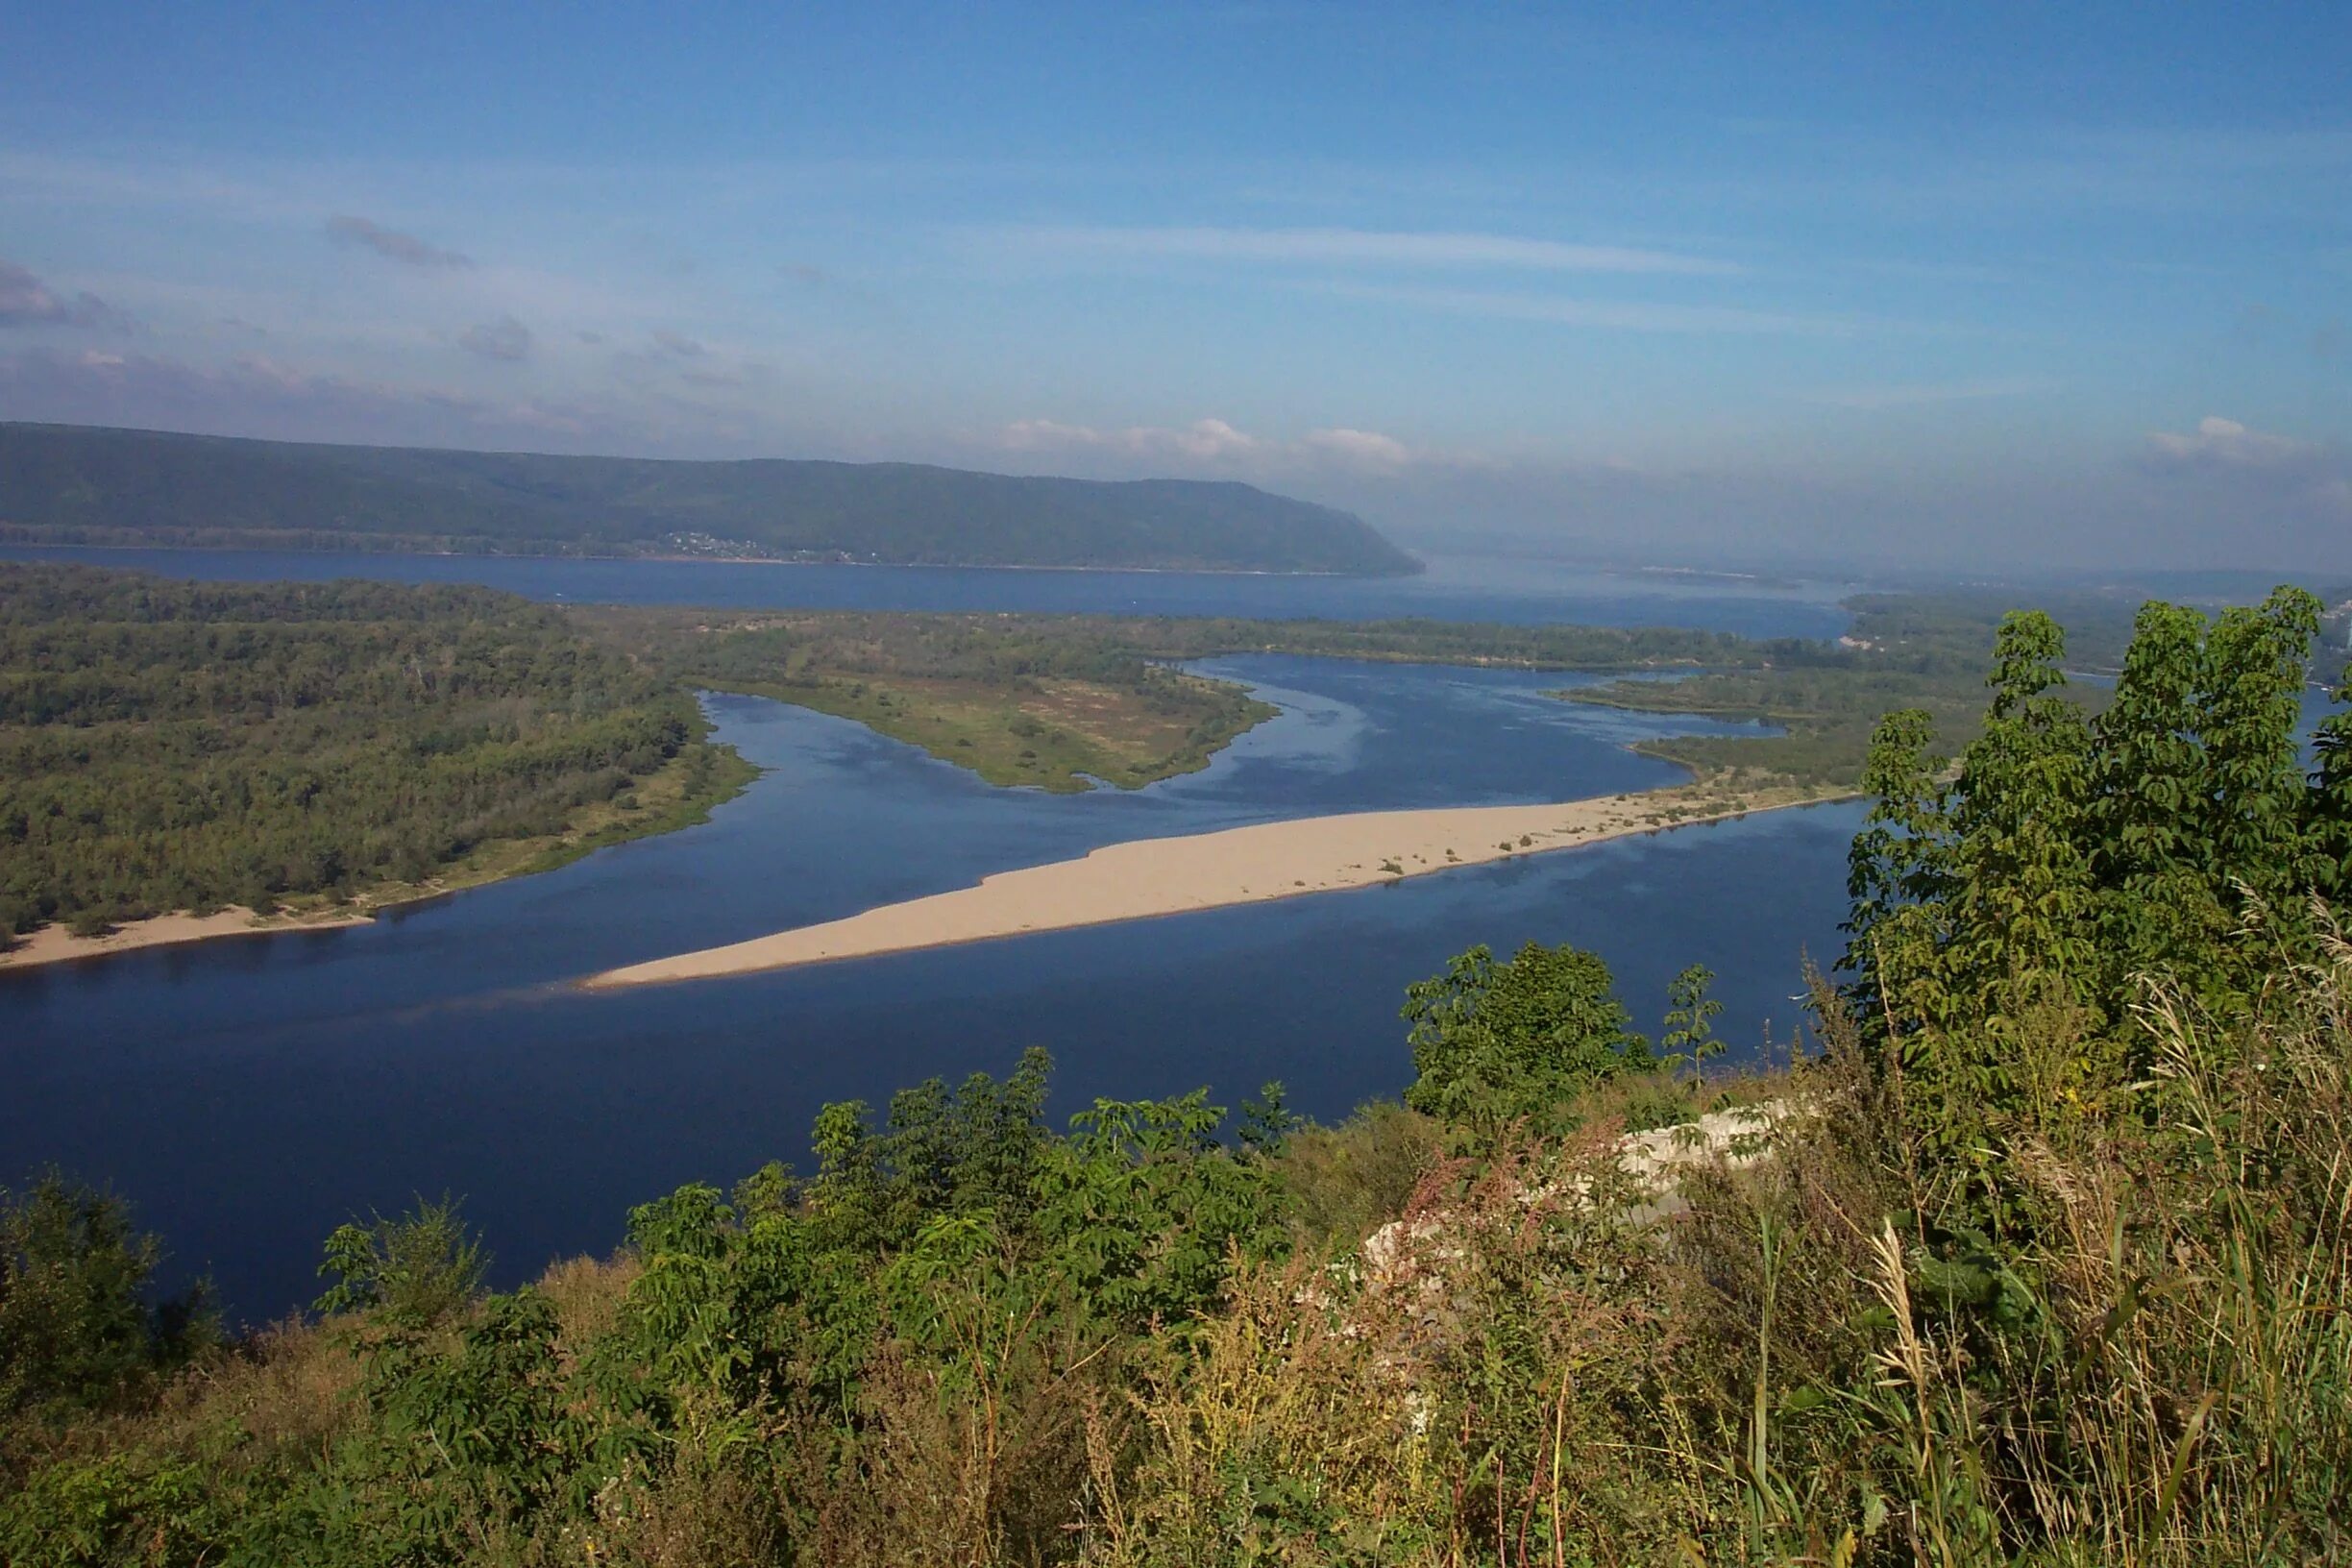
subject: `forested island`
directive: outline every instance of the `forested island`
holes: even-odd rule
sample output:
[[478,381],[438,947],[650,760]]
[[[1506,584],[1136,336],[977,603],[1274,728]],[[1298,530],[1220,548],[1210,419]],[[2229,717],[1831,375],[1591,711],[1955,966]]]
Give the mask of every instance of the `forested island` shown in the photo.
[[1777,1060],[1726,1071],[1705,970],[1685,968],[1663,997],[1622,997],[1599,957],[1568,947],[1468,952],[1405,994],[1397,1056],[1404,1094],[1330,1127],[1301,1125],[1270,1085],[1230,1116],[1207,1095],[1096,1103],[1060,1130],[1045,1124],[1046,1060],[821,1112],[805,1173],[770,1164],[725,1190],[693,1184],[632,1210],[611,1257],[560,1262],[526,1288],[485,1295],[482,1247],[451,1201],[356,1220],[325,1238],[315,1316],[233,1336],[197,1296],[151,1298],[159,1249],[121,1200],[52,1174],[0,1200],[0,1556],[14,1563],[1057,1563],[1089,1565],[1724,1563],[2270,1565],[2341,1560],[2352,1441],[2352,956],[2337,914],[2352,892],[2352,713],[2301,729],[2319,602],[2285,589],[2255,609],[2145,605],[2096,711],[2077,701],[2061,626],[2038,612],[2000,620],[1958,755],[1940,754],[1926,710],[1904,707],[1873,725],[1862,772],[1874,804],[1850,850],[1850,953],[1810,984],[1813,1026]]
[[691,692],[580,631],[560,612],[489,590],[378,584],[204,584],[89,570],[0,566],[0,940],[55,922],[92,938],[119,920],[235,906],[264,915],[375,906],[557,864],[598,845],[695,821],[752,776],[732,749],[711,746]]
[[1235,482],[1156,479],[1115,482],[988,474],[912,464],[782,460],[691,461],[304,444],[100,428],[0,423],[0,543],[710,558],[1009,567],[1107,568],[1394,576],[1418,572],[1422,565],[1356,516]]

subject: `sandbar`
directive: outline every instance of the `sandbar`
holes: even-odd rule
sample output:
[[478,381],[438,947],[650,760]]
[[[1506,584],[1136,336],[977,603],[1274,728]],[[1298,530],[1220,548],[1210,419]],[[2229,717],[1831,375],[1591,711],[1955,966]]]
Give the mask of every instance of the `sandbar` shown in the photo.
[[603,971],[579,982],[593,990],[696,980],[1206,910],[1363,887],[1470,865],[1841,797],[1836,792],[1787,788],[1737,791],[1695,785],[1543,804],[1365,812],[1261,823],[1202,834],[1131,841],[1099,847],[1084,857],[989,875],[976,886],[887,905],[847,918]]
[[233,906],[209,915],[171,914],[125,922],[102,936],[74,936],[65,925],[53,924],[17,939],[13,946],[0,953],[0,969],[48,964],[234,936],[260,935],[366,923],[369,917],[361,913],[338,912],[291,918],[282,916],[263,919],[245,907]]

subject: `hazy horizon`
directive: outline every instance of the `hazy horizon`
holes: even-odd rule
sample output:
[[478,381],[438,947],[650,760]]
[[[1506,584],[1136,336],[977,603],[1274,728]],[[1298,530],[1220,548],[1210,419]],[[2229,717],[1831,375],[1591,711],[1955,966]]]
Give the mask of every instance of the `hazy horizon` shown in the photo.
[[0,418],[312,440],[673,457],[820,457],[1101,478],[1232,478],[1354,511],[1409,548],[1728,567],[2061,574],[2121,568],[2352,571],[2352,33],[2329,8],[1994,13],[1809,7],[1761,19],[1669,12],[1580,20],[1258,3],[1106,15],[1090,8],[873,9],[791,18],[757,9],[526,16],[73,9],[13,41],[0,79]]

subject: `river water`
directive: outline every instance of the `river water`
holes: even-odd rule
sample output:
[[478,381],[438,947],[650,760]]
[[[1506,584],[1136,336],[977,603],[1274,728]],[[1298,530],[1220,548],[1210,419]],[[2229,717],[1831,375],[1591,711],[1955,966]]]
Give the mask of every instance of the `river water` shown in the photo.
[[[122,1192],[169,1247],[172,1279],[209,1273],[235,1318],[257,1321],[306,1301],[324,1235],[351,1214],[453,1192],[486,1236],[502,1285],[528,1277],[552,1257],[614,1246],[627,1208],[692,1179],[727,1183],[772,1158],[806,1165],[809,1119],[826,1100],[871,1100],[928,1075],[1007,1070],[1030,1043],[1054,1052],[1057,1117],[1097,1097],[1164,1095],[1206,1084],[1227,1104],[1279,1078],[1298,1109],[1327,1119],[1410,1081],[1398,1011],[1405,987],[1471,944],[1576,942],[1606,957],[1641,1027],[1657,1032],[1667,979],[1693,961],[1717,969],[1734,1055],[1752,1055],[1799,1024],[1802,957],[1833,957],[1855,805],[1790,811],[1297,900],[676,987],[584,994],[570,980],[616,965],[827,919],[1118,841],[1342,810],[1553,799],[1670,782],[1677,771],[1627,749],[1643,737],[1738,727],[1572,705],[1539,695],[1574,677],[1253,655],[1202,666],[1251,685],[1284,710],[1195,774],[1142,790],[1062,796],[1001,789],[852,723],[756,698],[711,698],[721,736],[770,772],[704,826],[603,851],[555,872],[478,890],[347,930],[248,938],[0,976],[0,1181],[52,1163]],[[883,601],[992,599],[992,607],[1118,608],[1122,595],[1235,613],[1392,613],[1413,585],[1045,573],[929,574],[902,585],[887,569],[838,569],[833,582]],[[1677,597],[1595,613],[1554,583],[1522,599],[1463,600],[1465,617],[1531,619],[1537,599],[1558,619],[1639,621],[1670,602],[1684,623],[1789,632],[1835,626],[1834,604],[1802,591]],[[700,601],[741,598],[741,580],[821,583],[827,568],[678,568]],[[481,577],[552,598],[593,562],[470,563]],[[153,568],[155,551],[89,554]],[[266,557],[249,576],[318,557]],[[405,569],[417,557],[351,557]]]

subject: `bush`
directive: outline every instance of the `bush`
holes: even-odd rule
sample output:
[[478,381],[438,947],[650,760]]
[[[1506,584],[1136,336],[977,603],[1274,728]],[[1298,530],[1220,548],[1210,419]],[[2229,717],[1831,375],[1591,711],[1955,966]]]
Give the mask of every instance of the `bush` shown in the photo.
[[388,1326],[422,1329],[445,1320],[472,1302],[479,1290],[488,1262],[478,1239],[469,1234],[454,1203],[446,1195],[436,1204],[418,1199],[413,1209],[394,1219],[376,1214],[366,1223],[351,1222],[340,1227],[327,1239],[320,1276],[336,1276],[336,1283],[318,1299],[316,1310],[328,1314],[370,1311]]
[[200,1289],[159,1304],[150,1302],[150,1283],[161,1254],[157,1238],[135,1231],[123,1201],[50,1172],[21,1193],[0,1188],[0,1420],[32,1408],[96,1409],[120,1402],[144,1385],[152,1372],[184,1361],[210,1336]]

